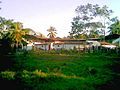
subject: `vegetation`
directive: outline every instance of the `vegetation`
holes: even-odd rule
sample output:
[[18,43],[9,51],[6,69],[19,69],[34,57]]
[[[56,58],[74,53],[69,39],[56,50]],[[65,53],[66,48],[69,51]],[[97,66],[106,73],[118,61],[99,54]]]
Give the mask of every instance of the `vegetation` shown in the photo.
[[[118,85],[119,79],[114,82],[114,77],[115,75],[117,79],[119,75],[119,71],[117,73],[112,70],[114,65],[116,61],[118,65],[117,66],[120,64],[118,56],[111,54],[103,53],[100,56],[100,53],[77,53],[73,53],[69,51],[68,52],[60,53],[53,51],[50,52],[46,51],[38,51],[32,52],[34,51],[30,51],[28,52],[19,52],[12,56],[12,59],[10,59],[11,55],[10,55],[3,57],[3,62],[6,58],[7,59],[13,64],[9,65],[11,63],[6,63],[0,65],[2,70],[1,69],[0,78],[1,76],[0,82],[2,82],[2,84],[3,88],[7,88],[3,86],[5,85],[13,90],[23,90],[27,89],[32,90],[58,90],[101,90],[105,89],[108,90],[118,90],[119,86],[115,86]],[[10,67],[5,67],[6,65],[6,64]]]
[[110,28],[109,33],[112,34],[116,34],[120,35],[120,21],[116,21],[115,23],[111,24],[109,28]]
[[24,36],[28,33],[26,32],[30,32],[26,29],[23,29],[23,27],[22,23],[18,22],[13,22],[13,20],[7,20],[4,18],[0,17],[0,41],[1,47],[0,48],[2,53],[3,51],[7,53],[11,51],[12,49],[15,50],[19,48],[20,47],[22,47],[24,42],[26,42],[24,38]]
[[12,42],[13,47],[19,48],[18,47],[18,45],[22,45],[22,40],[24,39],[22,39],[25,34],[24,30],[23,32],[22,29],[22,24],[18,22],[17,22],[15,23],[14,24],[14,29],[10,31],[9,35],[8,35],[11,40],[13,43]]
[[50,27],[47,31],[50,33],[46,36],[49,36],[49,38],[55,38],[57,33],[56,34],[56,29],[54,27]]
[[77,14],[77,16],[73,18],[72,25],[72,29],[70,33],[70,36],[74,38],[97,38],[101,36],[99,35],[104,35],[105,37],[106,32],[107,31],[105,31],[107,27],[106,28],[106,23],[107,25],[109,21],[110,23],[110,16],[113,11],[108,9],[109,8],[105,5],[102,7],[100,7],[100,6],[96,4],[97,5],[93,5],[88,3],[87,5],[81,5],[76,8],[75,11]]
[[[31,29],[27,28],[23,28],[23,27],[22,23],[18,22],[14,22],[13,20],[7,20],[4,18],[0,17],[0,72],[0,81],[1,85],[0,89],[7,90],[8,88],[12,90],[120,90],[120,85],[119,87],[120,79],[120,58],[119,51],[117,51],[117,55],[114,50],[109,52],[96,51],[92,53],[83,53],[79,51],[75,50],[60,50],[54,51],[56,50],[46,51],[39,50],[33,51],[27,51],[20,49],[22,50],[17,51],[17,49],[23,45],[26,41],[25,37],[29,38],[29,40],[32,38],[37,38],[33,36],[31,38],[25,34],[28,34]],[[106,22],[110,20],[110,15],[112,12],[110,9],[109,11],[107,6],[99,7],[99,5],[95,5],[89,4],[85,5],[77,6],[76,11],[79,15],[73,19],[72,26],[72,30],[69,35],[73,37],[71,38],[86,38],[91,37],[96,38],[100,37],[101,33],[105,35]],[[115,34],[113,33],[119,34],[119,21],[117,21],[110,26],[110,33]],[[52,39],[56,37],[56,30],[54,27],[50,27],[47,31],[49,32],[48,36]],[[100,18],[102,22],[94,21],[95,18]],[[38,37],[37,40],[39,40]]]

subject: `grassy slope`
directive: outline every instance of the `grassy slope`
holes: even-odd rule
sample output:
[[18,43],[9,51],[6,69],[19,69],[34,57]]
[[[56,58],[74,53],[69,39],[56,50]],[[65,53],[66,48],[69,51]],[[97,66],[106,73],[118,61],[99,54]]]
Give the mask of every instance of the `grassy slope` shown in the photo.
[[[112,66],[112,57],[110,56],[105,56],[105,54],[100,55],[99,53],[93,54],[76,54],[72,55],[58,54],[53,54],[37,53],[29,52],[29,53],[25,55],[26,54],[17,55],[16,60],[15,58],[15,63],[12,68],[11,70],[19,72],[18,71],[28,70],[27,71],[33,72],[36,70],[40,70],[49,76],[42,78],[42,81],[37,79],[33,80],[31,79],[27,81],[29,81],[32,83],[28,84],[30,82],[27,82],[27,84],[24,82],[26,85],[25,87],[28,89],[30,85],[31,87],[31,89],[36,90],[58,90],[95,90],[99,87],[98,86],[105,84],[111,80],[112,80],[112,75],[114,74],[109,67],[111,64]],[[33,88],[32,86],[33,84]],[[53,75],[54,74],[56,75]]]

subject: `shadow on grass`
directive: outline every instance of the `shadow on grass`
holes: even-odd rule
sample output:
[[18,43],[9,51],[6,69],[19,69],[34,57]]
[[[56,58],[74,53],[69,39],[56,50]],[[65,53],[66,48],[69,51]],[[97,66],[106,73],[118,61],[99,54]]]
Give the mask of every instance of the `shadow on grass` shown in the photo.
[[113,78],[105,84],[98,86],[98,90],[120,90],[120,58],[113,58],[113,63],[110,67],[110,68],[112,71],[113,72],[112,75]]
[[0,71],[8,70],[11,69],[14,64],[14,60],[15,58],[14,54],[5,54],[7,55],[0,54]]

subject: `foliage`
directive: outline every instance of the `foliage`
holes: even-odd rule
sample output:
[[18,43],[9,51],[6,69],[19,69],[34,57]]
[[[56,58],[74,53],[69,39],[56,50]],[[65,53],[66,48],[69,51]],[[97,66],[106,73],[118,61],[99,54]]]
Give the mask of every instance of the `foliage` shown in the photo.
[[112,34],[120,34],[120,21],[118,21],[110,25],[109,30],[110,28],[109,33]]
[[9,29],[10,31],[13,25],[13,20],[6,20],[5,18],[1,17],[0,18],[0,39],[4,38],[4,37]]
[[11,80],[15,79],[15,75],[16,73],[12,71],[3,71],[5,72],[1,72],[0,75],[2,78],[6,79]]
[[46,36],[49,36],[49,38],[55,38],[57,33],[56,34],[56,29],[55,28],[51,26],[47,31],[50,33]]
[[47,77],[48,75],[40,70],[36,70],[32,73],[35,75],[41,77]]
[[1,44],[0,48],[3,52],[10,53],[8,52],[14,49],[15,49],[15,50],[19,48],[17,47],[22,47],[24,42],[26,42],[25,38],[23,36],[27,34],[29,31],[27,29],[23,29],[23,27],[22,23],[18,22],[13,22],[13,20],[7,20],[4,18],[0,17],[0,46]]
[[13,47],[17,47],[18,49],[18,45],[21,45],[23,39],[22,39],[25,34],[25,33],[22,29],[23,26],[22,25],[20,22],[16,22],[15,24],[14,22],[14,27],[12,31],[11,29],[8,33],[10,34],[8,34],[8,38],[10,38],[12,42]]
[[[101,35],[103,34],[104,36],[105,34],[106,23],[107,25],[109,20],[110,22],[110,16],[112,12],[112,10],[109,10],[107,6],[105,5],[102,7],[100,7],[100,6],[96,4],[97,5],[93,5],[88,3],[87,5],[81,5],[76,8],[75,11],[77,14],[77,16],[73,18],[72,25],[72,29],[70,33],[71,38],[72,37],[75,37],[75,39],[77,35],[77,38],[86,38],[88,37],[97,38]],[[87,37],[78,37],[79,35],[85,36]]]

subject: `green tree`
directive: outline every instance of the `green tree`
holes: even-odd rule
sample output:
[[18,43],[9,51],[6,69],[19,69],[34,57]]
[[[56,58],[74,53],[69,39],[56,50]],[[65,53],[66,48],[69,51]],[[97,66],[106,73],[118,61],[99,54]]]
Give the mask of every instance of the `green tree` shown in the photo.
[[70,37],[73,38],[80,38],[81,36],[82,39],[87,38],[83,36],[87,33],[84,31],[83,32],[84,23],[79,21],[79,18],[75,17],[77,18],[74,18],[72,24],[72,28],[71,32],[68,33],[70,33]]
[[9,52],[11,48],[10,49],[11,45],[10,47],[11,41],[9,37],[8,39],[8,32],[12,27],[13,20],[6,20],[5,18],[1,17],[0,18],[0,51],[3,53]]
[[110,28],[109,33],[112,34],[119,34],[120,36],[120,21],[118,21],[110,25],[109,30]]
[[0,18],[0,39],[2,39],[5,35],[13,26],[13,20],[6,20],[5,18],[1,17]]
[[73,18],[72,24],[72,28],[70,34],[71,36],[75,37],[76,35],[78,36],[82,34],[87,35],[87,37],[99,37],[100,34],[104,34],[105,36],[105,31],[106,25],[110,19],[110,16],[112,12],[112,10],[108,10],[108,8],[105,4],[103,7],[100,7],[100,6],[96,4],[97,5],[93,5],[88,3],[87,5],[81,5],[76,8],[75,11],[77,14],[77,16]]
[[27,41],[24,36],[29,33],[29,29],[25,28],[24,29],[22,23],[18,22],[13,22],[13,20],[8,20],[2,17],[0,17],[0,47],[1,51],[9,52],[10,51],[13,49],[15,49],[15,51],[18,47],[18,46],[22,47],[24,42],[24,44],[28,44],[27,43],[26,41]]
[[50,38],[55,38],[57,33],[56,34],[56,29],[55,28],[51,26],[49,29],[46,30],[49,32],[47,36]]
[[85,24],[88,25],[86,26],[90,28],[89,31],[88,37],[93,38],[99,38],[100,34],[99,36],[100,32],[98,28],[100,28],[102,25],[102,23],[98,22],[92,22],[90,23]]
[[18,48],[19,45],[22,45],[23,36],[25,35],[25,31],[21,29],[23,29],[23,27],[22,23],[18,22],[14,22],[16,23],[13,23],[13,26],[12,31],[11,29],[8,33],[8,38],[10,38],[12,42],[11,46],[12,44],[12,47],[14,47]]
[[113,12],[111,9],[110,11],[106,5],[102,6],[104,7],[99,7],[97,4],[95,7],[96,12],[94,13],[96,17],[97,16],[102,24],[101,30],[102,36],[103,34],[105,38],[106,32],[106,28],[107,30],[108,26],[110,23],[111,18],[110,17]]

